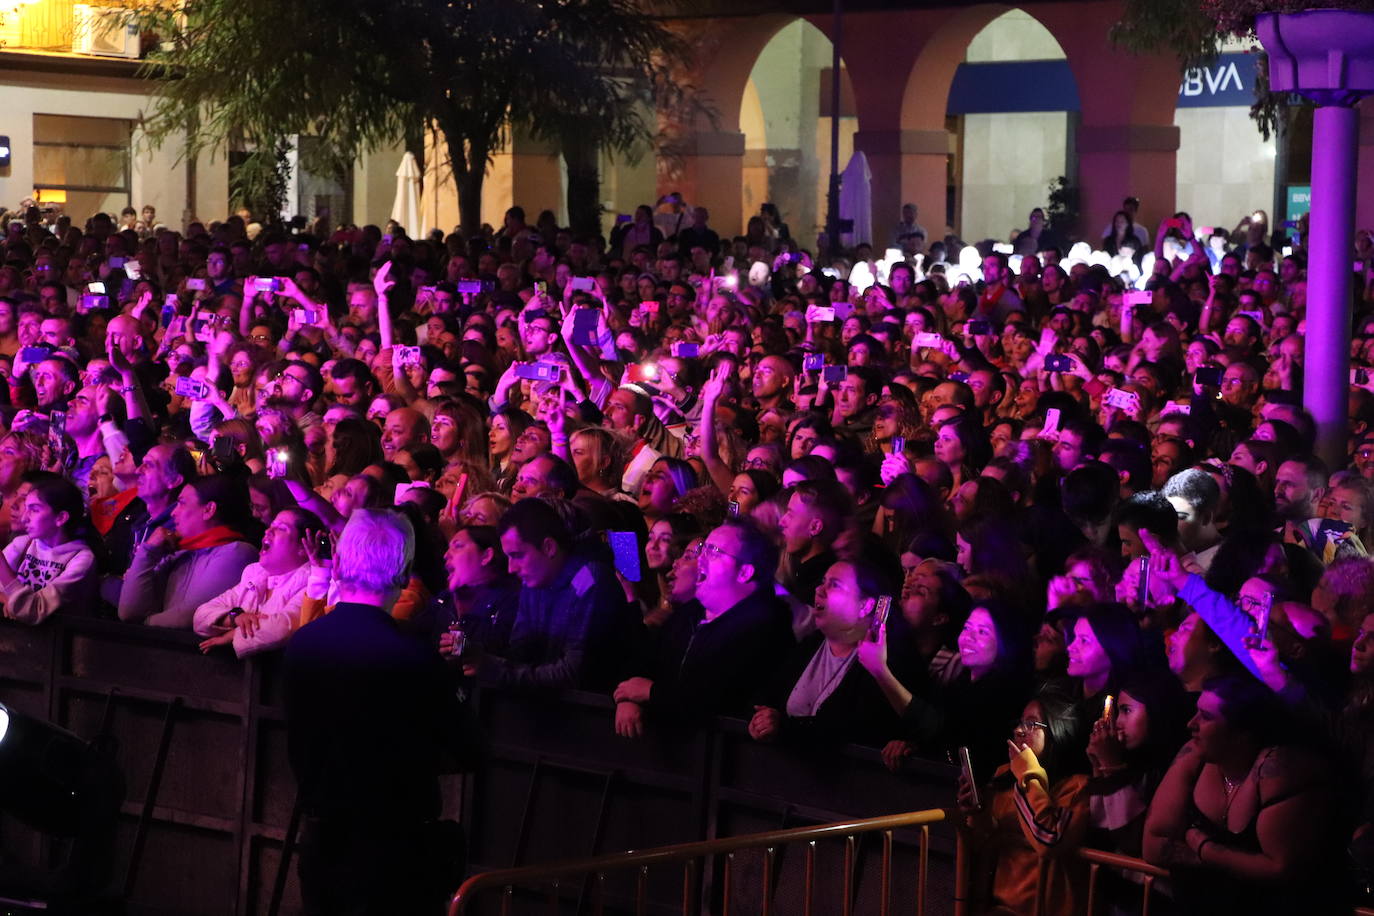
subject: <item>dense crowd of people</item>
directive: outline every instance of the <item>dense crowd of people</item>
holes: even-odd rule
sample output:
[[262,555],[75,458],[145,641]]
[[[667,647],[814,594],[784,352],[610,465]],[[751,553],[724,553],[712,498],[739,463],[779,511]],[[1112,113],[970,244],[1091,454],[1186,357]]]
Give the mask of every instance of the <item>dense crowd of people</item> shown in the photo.
[[[1181,912],[1326,912],[1345,907],[1374,857],[1374,462],[1374,250],[1360,233],[1347,461],[1330,467],[1314,455],[1314,422],[1301,406],[1306,285],[1302,230],[1281,240],[1258,213],[1233,230],[1199,228],[1182,212],[1148,234],[1129,199],[1094,250],[1066,248],[1038,210],[1008,247],[928,238],[909,207],[888,248],[822,260],[797,244],[771,204],[733,238],[675,197],[620,223],[608,239],[580,236],[513,207],[499,231],[412,240],[401,227],[261,227],[238,216],[177,231],[98,213],[83,227],[30,210],[8,219],[0,249],[0,538],[3,617],[33,626],[60,612],[196,631],[204,652],[293,652],[324,679],[323,623],[418,681],[432,659],[456,698],[474,685],[602,690],[616,701],[606,732],[626,740],[716,714],[746,717],[752,738],[806,750],[825,744],[867,743],[896,771],[912,755],[967,761],[957,797],[982,857],[987,904],[1027,912],[1044,862],[1048,913],[1081,912],[1087,873],[1066,851],[1089,844],[1170,867],[1169,899]],[[403,572],[366,580],[369,551],[395,557]],[[310,791],[364,764],[339,753]],[[369,601],[387,606],[387,627],[358,614]],[[433,800],[413,791],[387,803],[423,809]],[[392,723],[395,736],[424,728],[417,713]]]

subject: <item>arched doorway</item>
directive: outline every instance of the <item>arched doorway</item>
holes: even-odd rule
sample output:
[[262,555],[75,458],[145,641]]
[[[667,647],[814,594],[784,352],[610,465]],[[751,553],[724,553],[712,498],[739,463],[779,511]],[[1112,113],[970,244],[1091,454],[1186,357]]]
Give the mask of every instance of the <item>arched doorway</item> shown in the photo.
[[[745,142],[741,212],[746,220],[757,213],[762,202],[775,203],[796,240],[810,249],[826,218],[830,151],[832,42],[819,28],[800,18],[785,25],[774,34],[756,58],[743,93],[739,123]],[[853,151],[853,137],[857,124],[852,91],[842,65],[841,86],[839,167],[843,169]]]
[[[1050,182],[1064,175],[1072,184],[1075,171],[1075,136],[1079,103],[1077,86],[1062,47],[1051,31],[1026,10],[1002,8],[971,36],[952,75],[943,114],[951,145],[945,198],[950,224],[955,233],[970,241],[990,238],[1003,243],[1018,229],[1025,226],[1030,209],[1047,206]],[[939,95],[937,85],[925,89],[933,97]]]

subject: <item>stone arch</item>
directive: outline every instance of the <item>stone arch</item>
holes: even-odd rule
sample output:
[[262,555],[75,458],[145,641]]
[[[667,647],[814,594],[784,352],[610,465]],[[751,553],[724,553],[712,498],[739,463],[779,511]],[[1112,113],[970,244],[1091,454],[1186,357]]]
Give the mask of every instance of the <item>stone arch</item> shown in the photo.
[[[962,215],[982,213],[977,199],[965,199],[960,193],[965,183],[960,175],[952,180],[957,186],[953,195],[947,193],[951,183],[948,168],[953,140],[946,130],[948,104],[956,74],[977,37],[998,19],[1015,10],[1024,14],[1046,32],[1058,50],[1048,57],[1069,58],[1061,35],[1041,18],[1037,6],[988,3],[963,8],[929,24],[933,26],[911,68],[902,93],[900,119],[903,140],[901,175],[902,199],[922,202],[922,222],[932,234],[944,225],[960,225]],[[1050,131],[1033,122],[1026,127],[1043,141],[1045,165],[1053,174],[1023,179],[1018,197],[1024,198],[1004,216],[976,218],[973,226],[960,226],[964,234],[1002,236],[1007,227],[1000,224],[1022,209],[1041,204],[1050,179],[1071,169],[1069,123]],[[977,153],[991,142],[988,132],[1007,129],[1004,121],[990,121],[984,116],[980,117],[982,144],[969,139],[967,162],[986,180],[991,180],[985,156]],[[1032,120],[1034,116],[1024,115],[1021,120]]]
[[[805,18],[795,18],[777,30],[757,56],[743,94],[741,129],[746,137],[742,207],[745,219],[758,212],[759,204],[769,199],[778,205],[795,236],[806,245],[825,221],[830,155],[830,81],[828,75],[834,53],[830,36]],[[842,62],[840,143],[838,168],[843,169],[852,153],[854,129],[854,95]]]

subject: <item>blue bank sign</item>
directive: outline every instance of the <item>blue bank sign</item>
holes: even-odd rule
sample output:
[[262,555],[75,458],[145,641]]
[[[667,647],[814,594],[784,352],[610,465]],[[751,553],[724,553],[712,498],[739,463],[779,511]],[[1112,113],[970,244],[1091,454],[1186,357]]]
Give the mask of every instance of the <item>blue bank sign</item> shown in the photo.
[[[948,114],[1000,113],[1046,111],[1079,111],[1080,103],[1076,82],[1067,60],[1041,60],[973,63],[962,63],[956,71],[947,103]],[[1209,65],[1188,70],[1183,75],[1178,94],[1178,108],[1250,106],[1254,102],[1255,55],[1243,53],[1222,54]]]
[[1254,100],[1255,70],[1255,55],[1239,53],[1221,55],[1211,65],[1185,70],[1179,92],[1178,107],[1207,107],[1250,106]]

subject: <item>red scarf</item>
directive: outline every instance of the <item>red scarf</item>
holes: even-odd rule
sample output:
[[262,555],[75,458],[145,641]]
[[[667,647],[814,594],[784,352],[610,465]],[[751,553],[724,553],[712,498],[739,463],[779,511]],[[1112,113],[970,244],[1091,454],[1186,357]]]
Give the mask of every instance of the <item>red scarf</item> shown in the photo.
[[118,517],[138,495],[136,487],[119,492],[108,498],[93,501],[90,507],[91,520],[98,533],[102,536],[107,535]]
[[177,550],[195,550],[213,547],[245,539],[240,533],[227,526],[216,526],[196,535],[179,540]]

